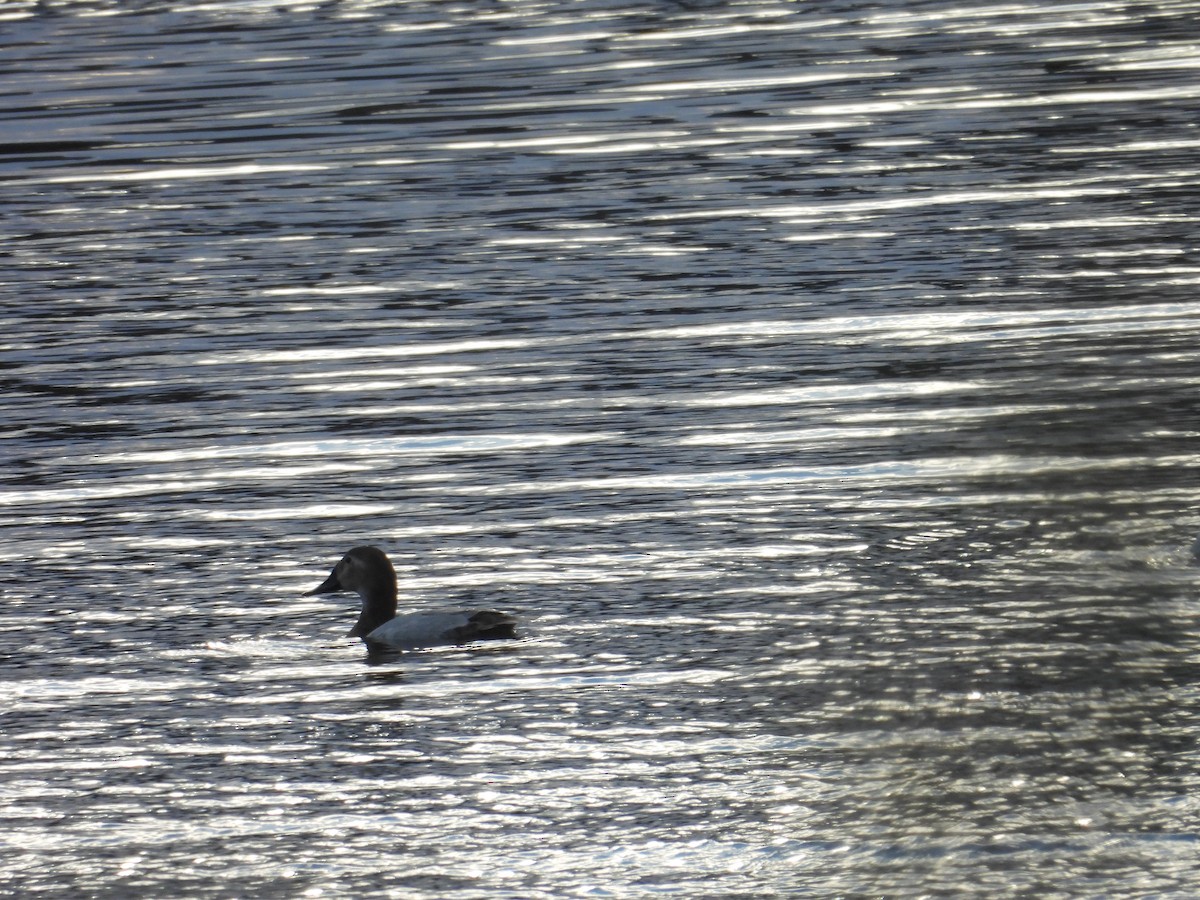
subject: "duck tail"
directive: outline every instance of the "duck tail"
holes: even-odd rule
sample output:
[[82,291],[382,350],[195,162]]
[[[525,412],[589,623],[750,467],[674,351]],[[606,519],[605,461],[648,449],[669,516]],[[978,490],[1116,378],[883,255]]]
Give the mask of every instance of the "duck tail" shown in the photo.
[[513,639],[517,637],[515,629],[517,620],[511,615],[494,610],[480,610],[471,614],[466,624],[455,629],[455,637],[460,641]]

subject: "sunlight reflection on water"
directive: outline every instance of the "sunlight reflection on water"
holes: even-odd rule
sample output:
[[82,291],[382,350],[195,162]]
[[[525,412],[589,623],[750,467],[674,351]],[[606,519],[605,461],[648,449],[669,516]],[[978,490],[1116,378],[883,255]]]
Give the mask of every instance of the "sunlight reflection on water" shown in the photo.
[[[724,4],[330,4],[17,2],[0,11],[14,34],[2,49],[11,104],[0,182],[9,263],[0,278],[7,467],[0,488],[1,558],[12,570],[0,596],[4,888],[28,896],[692,896],[1189,896],[1195,880],[1195,622],[1197,274],[1193,258],[1195,3],[1145,8],[1114,2],[1005,7]],[[493,605],[520,617],[520,640],[372,658],[349,636],[357,599],[305,596],[340,552],[365,541],[388,548],[406,610]]]

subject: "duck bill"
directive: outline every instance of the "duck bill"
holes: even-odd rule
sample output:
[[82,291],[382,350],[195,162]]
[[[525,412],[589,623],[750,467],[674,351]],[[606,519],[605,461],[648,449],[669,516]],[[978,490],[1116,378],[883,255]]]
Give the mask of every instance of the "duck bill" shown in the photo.
[[335,571],[331,573],[327,579],[320,585],[316,588],[306,593],[306,595],[312,595],[327,594],[337,592],[343,589]]

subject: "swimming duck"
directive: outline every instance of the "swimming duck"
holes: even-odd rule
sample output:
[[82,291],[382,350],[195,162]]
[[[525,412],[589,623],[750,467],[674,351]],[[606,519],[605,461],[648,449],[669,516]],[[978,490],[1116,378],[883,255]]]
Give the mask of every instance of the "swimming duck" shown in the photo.
[[491,609],[463,610],[397,615],[397,578],[392,564],[384,551],[372,546],[360,546],[352,549],[339,561],[328,578],[309,594],[327,594],[345,590],[357,592],[362,601],[360,616],[348,635],[361,637],[371,648],[411,649],[448,644],[460,644],[472,641],[515,638],[515,617]]

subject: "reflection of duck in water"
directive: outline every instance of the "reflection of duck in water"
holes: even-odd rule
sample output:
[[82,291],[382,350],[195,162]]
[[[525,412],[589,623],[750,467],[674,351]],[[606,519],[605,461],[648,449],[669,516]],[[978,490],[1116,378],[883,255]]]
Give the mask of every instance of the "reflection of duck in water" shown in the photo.
[[352,549],[339,561],[328,578],[309,594],[327,594],[345,590],[356,592],[362,600],[361,614],[349,635],[362,637],[369,646],[380,648],[409,649],[482,640],[515,638],[515,618],[494,610],[457,610],[397,616],[397,581],[393,566],[384,551],[372,546],[360,546]]

